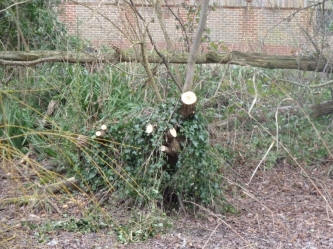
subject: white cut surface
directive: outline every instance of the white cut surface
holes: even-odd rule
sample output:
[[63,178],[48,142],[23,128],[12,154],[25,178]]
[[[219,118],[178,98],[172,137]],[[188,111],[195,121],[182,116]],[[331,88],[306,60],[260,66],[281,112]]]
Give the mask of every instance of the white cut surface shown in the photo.
[[172,128],[173,129],[169,129],[169,132],[171,136],[175,138],[176,136],[177,138],[177,133],[176,129]]
[[160,148],[161,151],[164,152],[168,150],[169,149],[165,146],[163,144]]
[[182,93],[181,98],[182,103],[186,104],[187,105],[191,105],[195,103],[196,103],[197,99],[196,95],[195,93],[191,91],[186,91],[188,92]]
[[149,134],[153,132],[153,125],[149,124],[146,126],[146,133]]

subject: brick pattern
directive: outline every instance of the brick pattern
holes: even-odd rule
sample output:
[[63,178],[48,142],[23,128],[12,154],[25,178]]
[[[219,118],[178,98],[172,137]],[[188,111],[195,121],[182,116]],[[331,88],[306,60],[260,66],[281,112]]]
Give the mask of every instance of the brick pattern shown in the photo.
[[75,32],[75,28],[77,20],[76,11],[76,6],[70,4],[64,3],[59,7],[58,11],[59,15],[59,20],[66,24],[68,30],[70,34],[74,34]]
[[[312,32],[310,24],[312,10],[308,9],[299,13],[288,20],[284,20],[296,10],[294,6],[303,7],[309,2],[304,0],[285,1],[254,0],[249,4],[244,0],[215,0],[216,10],[209,12],[207,24],[210,30],[209,37],[211,41],[220,41],[231,50],[237,50],[249,52],[261,52],[269,54],[279,54],[283,55],[292,54],[310,45],[305,38],[302,29]],[[79,0],[80,4],[74,4],[69,1],[64,1],[60,6],[59,19],[67,25],[70,34],[79,36],[90,41],[92,45],[97,47],[113,45],[124,48],[136,46],[141,36],[135,15],[129,7],[116,0]],[[142,1],[137,0],[137,9],[149,24],[149,29],[157,46],[165,48],[165,40],[153,8],[147,4],[141,5]],[[166,6],[162,6],[162,15],[167,27],[168,33],[175,45],[175,49],[183,50],[182,32],[177,21]],[[186,21],[186,11],[179,0],[167,1],[173,10],[185,24]],[[273,2],[281,5],[275,8]],[[192,2],[187,0],[187,4]],[[143,27],[142,22],[139,26]]]

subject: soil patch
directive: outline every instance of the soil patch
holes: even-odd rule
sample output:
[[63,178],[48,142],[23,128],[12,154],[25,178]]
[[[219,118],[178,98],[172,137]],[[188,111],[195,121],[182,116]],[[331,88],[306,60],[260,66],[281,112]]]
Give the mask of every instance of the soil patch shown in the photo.
[[[21,226],[23,220],[36,219],[37,224],[44,219],[56,218],[56,213],[51,218],[44,212],[32,214],[30,209],[25,206],[11,205],[4,207],[0,207],[0,248],[40,248],[44,249],[63,248],[91,249],[122,248],[127,249],[140,248],[144,249],[153,248],[207,248],[289,248],[316,249],[333,248],[333,182],[328,173],[331,166],[330,163],[309,169],[305,171],[282,162],[274,168],[269,170],[259,170],[249,185],[247,185],[253,170],[248,167],[243,166],[233,169],[226,170],[225,175],[226,198],[238,210],[237,214],[230,214],[222,216],[207,212],[198,213],[197,218],[186,216],[177,217],[174,222],[174,227],[170,233],[158,236],[153,239],[143,242],[124,245],[118,242],[115,235],[111,235],[104,233],[86,233],[86,234],[57,231],[51,234],[47,242],[39,243],[33,231]],[[14,195],[15,181],[9,179],[4,173],[0,171],[0,200]]]

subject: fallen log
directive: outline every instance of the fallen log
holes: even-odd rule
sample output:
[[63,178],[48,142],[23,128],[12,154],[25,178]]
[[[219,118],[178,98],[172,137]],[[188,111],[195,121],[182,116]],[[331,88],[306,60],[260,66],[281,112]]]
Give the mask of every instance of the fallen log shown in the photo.
[[[245,53],[237,51],[226,52],[224,51],[220,52],[210,51],[208,52],[202,53],[196,57],[196,64],[207,64],[211,63],[216,64],[231,64],[245,66],[249,66],[273,69],[295,69],[307,71],[324,71],[329,68],[333,68],[333,62],[328,62],[323,58],[319,58],[308,56],[288,56],[268,55],[256,53]],[[138,56],[131,50],[126,51],[114,50],[108,53],[100,54],[92,54],[80,52],[66,51],[40,51],[0,51],[0,66],[34,66],[38,64],[49,62],[78,63],[108,63],[131,62],[141,62],[142,58]],[[183,64],[187,64],[188,53],[183,53],[173,54],[162,54],[168,63]],[[163,59],[158,55],[154,52],[147,54],[148,63],[163,63]]]
[[327,102],[321,103],[311,106],[312,111],[311,115],[315,118],[317,118],[321,116],[328,115],[333,113],[333,101],[329,101]]

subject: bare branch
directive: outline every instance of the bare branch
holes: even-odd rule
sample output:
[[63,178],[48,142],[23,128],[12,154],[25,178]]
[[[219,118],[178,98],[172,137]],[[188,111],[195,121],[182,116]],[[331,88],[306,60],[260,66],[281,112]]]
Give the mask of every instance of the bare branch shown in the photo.
[[322,52],[319,51],[321,51],[313,39],[309,33],[309,32],[299,25],[298,26],[303,33],[305,34],[306,38],[310,41],[313,46],[315,50],[318,55]]
[[102,13],[99,11],[93,8],[88,5],[74,0],[70,0],[71,2],[75,4],[80,5],[96,13],[102,17],[106,20],[117,30],[123,35],[124,35],[124,37],[130,40],[129,38],[118,25],[107,16]]
[[[165,40],[167,45],[167,50],[169,51],[173,51],[173,45],[169,35],[168,34],[166,27],[166,25],[162,16],[160,0],[156,0],[154,7],[155,9],[156,15],[158,19]],[[156,51],[161,57],[162,58],[166,68],[169,75],[181,91],[181,79],[180,72],[178,66],[174,67],[176,77],[174,77],[170,69],[167,61],[164,56],[160,53],[159,53],[150,33],[149,32],[149,37]]]
[[166,58],[158,49],[148,29],[147,28],[147,33],[153,47],[156,52],[160,57],[162,60],[164,65],[165,65],[168,74],[175,83],[179,90],[181,91],[181,86],[178,81],[171,72],[169,65],[169,63]]
[[316,2],[303,8],[299,8],[286,17],[281,20],[281,21],[277,23],[272,27],[268,30],[270,32],[267,32],[263,39],[264,40],[265,40],[268,34],[282,23],[286,21],[290,21],[293,18],[299,13],[302,11],[318,6],[322,5],[323,4],[329,0],[321,0],[323,1]]
[[17,2],[11,5],[10,5],[4,9],[0,10],[0,13],[8,10],[13,7],[26,3],[32,0],[24,0],[26,1]]
[[150,83],[154,90],[156,95],[159,102],[163,102],[163,100],[159,92],[159,90],[154,79],[154,77],[152,73],[150,68],[149,67],[149,63],[147,58],[145,46],[144,42],[141,42],[140,44],[141,48],[142,58],[142,62],[148,76],[149,80]]
[[319,88],[327,86],[333,84],[333,80],[329,80],[331,81],[328,81],[324,83],[316,85],[311,85],[310,88]]
[[206,23],[208,13],[209,1],[210,0],[202,0],[201,3],[201,8],[199,25],[195,36],[194,41],[191,47],[190,54],[189,54],[187,66],[185,83],[183,88],[183,92],[185,92],[189,90],[193,87],[194,69],[196,58],[199,48],[201,41],[202,34],[204,30]]
[[189,37],[188,37],[186,29],[184,24],[180,18],[176,15],[172,9],[167,3],[167,0],[166,2],[166,6],[167,6],[169,10],[178,22],[179,23],[182,30],[187,47],[187,50],[189,53],[190,47]]

